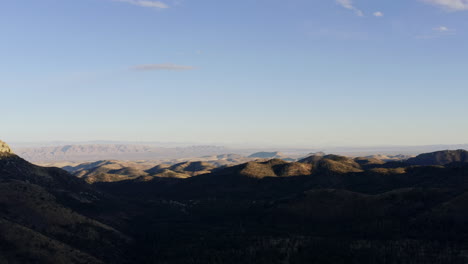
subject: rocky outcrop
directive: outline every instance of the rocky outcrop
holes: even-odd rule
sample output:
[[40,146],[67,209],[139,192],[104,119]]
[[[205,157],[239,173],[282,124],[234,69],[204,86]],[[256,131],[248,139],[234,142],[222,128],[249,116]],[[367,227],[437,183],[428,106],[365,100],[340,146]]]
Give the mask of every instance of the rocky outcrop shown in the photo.
[[12,153],[12,151],[10,147],[4,142],[0,140],[0,153]]

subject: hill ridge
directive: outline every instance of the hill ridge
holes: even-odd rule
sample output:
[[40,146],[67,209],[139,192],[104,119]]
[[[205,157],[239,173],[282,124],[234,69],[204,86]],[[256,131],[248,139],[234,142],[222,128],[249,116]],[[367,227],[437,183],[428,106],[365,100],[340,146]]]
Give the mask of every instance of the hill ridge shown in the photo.
[[460,162],[463,163],[468,162],[468,151],[463,149],[459,149],[457,150],[447,150],[439,151],[428,153],[424,153],[417,156],[413,158],[408,159],[406,162],[413,165],[427,166],[430,165],[446,165],[452,163]]

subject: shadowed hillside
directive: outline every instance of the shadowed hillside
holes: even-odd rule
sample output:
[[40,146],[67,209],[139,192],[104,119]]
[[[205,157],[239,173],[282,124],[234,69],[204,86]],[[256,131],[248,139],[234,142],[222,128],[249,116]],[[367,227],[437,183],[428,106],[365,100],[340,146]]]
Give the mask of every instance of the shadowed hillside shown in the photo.
[[122,262],[125,258],[123,253],[130,240],[127,236],[113,228],[86,215],[92,215],[96,206],[105,206],[109,198],[79,179],[62,170],[55,168],[45,168],[32,165],[9,151],[7,146],[3,145],[0,154],[0,250],[2,263],[52,263],[95,263]]
[[410,164],[417,165],[425,166],[434,165],[447,165],[447,164],[460,162],[464,163],[468,162],[468,151],[464,150],[460,150],[452,151],[446,150],[448,151],[442,151],[431,153],[422,154],[417,156],[418,157],[408,159],[406,162]]

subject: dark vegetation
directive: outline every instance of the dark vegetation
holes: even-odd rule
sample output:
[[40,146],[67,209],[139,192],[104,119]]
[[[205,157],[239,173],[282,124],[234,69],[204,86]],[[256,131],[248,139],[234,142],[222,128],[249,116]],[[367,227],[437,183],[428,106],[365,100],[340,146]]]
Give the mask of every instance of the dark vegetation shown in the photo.
[[140,176],[130,180],[90,184],[59,169],[37,167],[10,153],[0,153],[0,263],[248,263],[425,263],[468,263],[468,165],[465,151],[426,154],[404,162],[383,162],[377,159],[359,158],[353,159],[334,155],[310,157],[298,162],[288,162],[278,159],[262,162],[252,162],[199,174],[194,172],[206,170],[206,163],[178,164],[169,170],[189,173],[189,178],[157,177],[157,173],[169,168],[155,168],[147,172],[152,177]]

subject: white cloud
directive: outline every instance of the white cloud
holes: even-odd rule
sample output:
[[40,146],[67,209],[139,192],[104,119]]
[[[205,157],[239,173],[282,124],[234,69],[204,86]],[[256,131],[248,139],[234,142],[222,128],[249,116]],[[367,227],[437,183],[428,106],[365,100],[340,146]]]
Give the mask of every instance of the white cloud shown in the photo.
[[160,1],[142,0],[113,0],[111,1],[118,2],[122,2],[127,3],[138,6],[143,7],[153,8],[160,9],[165,9],[170,7],[166,4]]
[[138,65],[131,68],[132,70],[139,71],[152,71],[162,70],[181,71],[192,70],[196,69],[192,66],[177,65],[175,64],[168,63],[164,64],[152,64]]
[[447,32],[451,31],[448,27],[442,26],[440,26],[432,29],[435,31],[440,32]]
[[439,6],[444,8],[448,10],[455,11],[468,11],[468,0],[420,0],[422,1],[431,4]]
[[351,10],[353,10],[356,14],[356,15],[360,16],[364,16],[364,13],[359,9],[354,6],[352,0],[336,0],[336,2],[344,8]]
[[373,16],[378,17],[383,17],[384,15],[382,12],[378,11],[376,12],[375,13],[374,11]]

